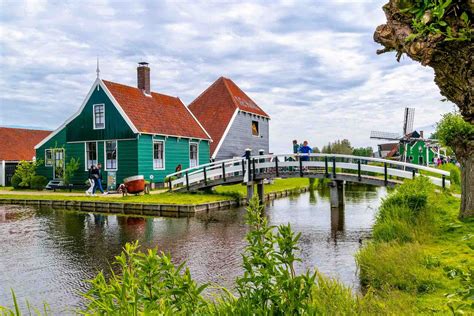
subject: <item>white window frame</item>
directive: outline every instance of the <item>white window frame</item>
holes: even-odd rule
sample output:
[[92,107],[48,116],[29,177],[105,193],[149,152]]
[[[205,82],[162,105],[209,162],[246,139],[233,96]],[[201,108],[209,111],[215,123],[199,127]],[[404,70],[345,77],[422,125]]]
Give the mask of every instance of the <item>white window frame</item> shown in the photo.
[[98,160],[98,143],[99,142],[95,141],[84,142],[84,151],[85,151],[84,155],[85,155],[84,159],[85,165],[85,171],[88,171],[88,161],[89,163],[88,156],[88,149],[87,147],[89,143],[95,143],[96,145],[96,166],[99,161]]
[[[116,140],[105,140],[104,143],[104,170],[107,171],[117,171],[118,169],[118,141]],[[106,146],[107,142],[115,142],[116,144],[116,168],[107,168],[107,148]]]
[[199,143],[197,142],[189,142],[189,151],[188,155],[189,159],[189,167],[195,167],[195,166],[191,166],[191,147],[192,145],[196,145],[197,148],[196,155],[197,153],[196,166],[200,166],[199,165]]
[[[153,140],[152,145],[152,158],[153,170],[164,170],[166,169],[165,160],[165,141],[163,140]],[[162,159],[162,167],[155,167],[155,160],[154,156],[155,150],[155,143],[162,143],[163,152]]]
[[[259,137],[261,136],[260,129],[260,123],[258,119],[254,120],[253,118],[251,121],[251,133],[253,137]],[[253,122],[256,122],[257,123],[258,135],[254,135],[253,132]]]
[[[52,167],[54,162],[53,154],[53,150],[51,149],[45,149],[45,159],[44,163],[46,167]],[[48,164],[47,161],[48,161],[47,156],[47,152],[50,152],[51,154],[50,158],[51,156],[50,162],[52,162]]]
[[[101,104],[94,104],[93,107],[93,128],[94,130],[98,130],[105,129],[105,119],[106,115],[105,110],[105,104],[103,103]],[[102,106],[103,108],[103,127],[96,127],[96,115],[95,108],[98,106]]]

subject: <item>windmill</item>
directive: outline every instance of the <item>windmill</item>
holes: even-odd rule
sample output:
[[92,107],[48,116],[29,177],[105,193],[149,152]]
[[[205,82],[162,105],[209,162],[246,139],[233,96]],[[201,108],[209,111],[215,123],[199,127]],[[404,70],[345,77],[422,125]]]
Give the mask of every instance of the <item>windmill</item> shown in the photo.
[[[408,134],[412,133],[413,129],[414,116],[415,108],[406,107],[404,113],[404,117],[402,129],[402,136],[398,133],[393,132],[375,131],[371,131],[370,138],[373,139],[387,140],[392,141],[396,141],[400,143],[403,143],[410,140],[411,137],[407,137]],[[406,163],[407,158],[406,155],[406,151],[405,149],[403,159]]]
[[414,117],[415,108],[410,108],[406,107],[404,113],[404,120],[402,128],[402,136],[398,133],[391,132],[375,131],[371,131],[370,139],[374,139],[389,140],[394,141],[398,141],[405,136],[413,131],[413,127]]

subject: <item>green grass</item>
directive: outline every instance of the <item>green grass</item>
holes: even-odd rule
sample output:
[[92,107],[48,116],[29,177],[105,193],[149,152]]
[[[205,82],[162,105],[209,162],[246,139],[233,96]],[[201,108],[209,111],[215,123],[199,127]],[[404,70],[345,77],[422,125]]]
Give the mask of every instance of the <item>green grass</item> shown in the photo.
[[80,196],[52,195],[39,195],[17,194],[0,194],[0,199],[12,199],[35,200],[44,200],[89,201],[114,202],[117,203],[135,203],[158,204],[200,204],[226,200],[230,200],[229,196],[225,196],[216,194],[202,194],[198,193],[194,194],[190,193],[162,193],[160,194],[155,194],[135,196],[118,197],[106,196],[98,196],[94,197]]
[[[0,199],[46,200],[89,201],[97,201],[123,203],[136,203],[159,204],[178,204],[182,205],[187,204],[200,204],[220,201],[234,199],[246,196],[246,186],[239,184],[227,186],[220,186],[216,188],[214,193],[204,193],[200,192],[196,193],[165,193],[136,196],[132,195],[124,197],[110,196],[103,196],[99,195],[95,197],[65,195],[70,192],[57,192],[54,194],[41,195],[37,194],[25,194],[28,192],[39,192],[31,190],[14,190],[19,194],[0,194]],[[301,178],[294,178],[292,179],[277,179],[273,184],[265,186],[265,193],[277,192],[287,190],[296,190],[309,186],[309,180]]]
[[426,179],[418,178],[414,181],[408,181],[387,197],[382,204],[373,229],[373,241],[367,245],[357,254],[356,258],[360,271],[360,277],[362,284],[371,290],[382,304],[383,310],[388,313],[393,313],[399,305],[404,314],[418,314],[459,312],[474,313],[474,302],[467,303],[454,293],[469,286],[462,280],[474,266],[474,220],[459,221],[457,217],[459,210],[459,200],[451,196],[449,191],[440,191],[425,183]]
[[[273,184],[269,184],[265,186],[264,190],[265,194],[270,193],[279,192],[287,190],[293,190],[295,191],[309,186],[309,179],[305,178],[290,178],[288,179],[275,179]],[[246,195],[246,185],[237,184],[235,185],[223,186],[219,186],[214,189],[217,194],[222,194],[234,196],[245,197]]]

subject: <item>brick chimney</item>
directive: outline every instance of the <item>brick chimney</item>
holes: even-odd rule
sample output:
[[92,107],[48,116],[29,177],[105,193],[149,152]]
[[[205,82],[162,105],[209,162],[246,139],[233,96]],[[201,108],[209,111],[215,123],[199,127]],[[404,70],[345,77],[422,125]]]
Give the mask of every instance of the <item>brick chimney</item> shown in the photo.
[[137,68],[137,87],[141,90],[146,94],[150,95],[151,94],[150,85],[150,69],[147,62],[139,62],[139,64]]

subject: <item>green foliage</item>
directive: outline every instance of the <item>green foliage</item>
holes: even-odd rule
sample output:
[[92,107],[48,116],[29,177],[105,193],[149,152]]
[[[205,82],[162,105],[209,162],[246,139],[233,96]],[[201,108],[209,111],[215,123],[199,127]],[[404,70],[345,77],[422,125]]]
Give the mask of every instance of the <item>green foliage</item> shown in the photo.
[[20,184],[22,180],[20,176],[15,173],[12,177],[11,180],[11,184],[14,189],[18,189],[20,188]]
[[380,290],[388,288],[398,290],[406,291],[412,293],[427,293],[435,290],[437,286],[436,278],[431,271],[423,266],[426,257],[420,245],[416,243],[401,244],[395,243],[384,243],[380,244],[368,244],[362,251],[357,254],[356,259],[360,269],[360,278],[362,284]]
[[80,160],[81,159],[72,157],[69,161],[65,166],[65,168],[63,176],[63,180],[65,184],[65,185],[69,185],[71,180],[75,173],[79,168],[80,164]]
[[406,41],[411,41],[419,38],[423,38],[431,34],[444,36],[444,41],[470,41],[472,38],[472,25],[467,12],[459,12],[459,8],[458,1],[446,0],[405,0],[399,2],[400,11],[404,14],[412,18],[412,27],[414,32],[407,37]]
[[322,150],[322,153],[335,154],[343,154],[350,155],[353,153],[353,149],[349,140],[345,139],[341,140],[338,140],[332,143],[328,143],[328,145],[323,146]]
[[439,168],[443,170],[451,172],[449,178],[451,182],[451,184],[460,185],[461,183],[461,173],[460,168],[455,165],[451,163],[445,163],[447,164],[440,165]]
[[[11,290],[13,305],[13,309],[0,305],[0,314],[6,316],[21,316],[22,314],[20,309],[20,305],[13,290]],[[30,304],[28,300],[26,300],[26,307],[29,315],[38,315],[36,316],[45,315],[43,316],[52,315],[51,310],[48,304],[47,303],[43,303],[43,308],[44,309],[40,310],[34,307]]]
[[84,296],[88,301],[86,308],[82,313],[86,315],[106,314],[123,315],[132,315],[156,313],[161,314],[171,314],[181,312],[196,313],[206,308],[208,304],[204,299],[201,294],[207,285],[198,286],[191,276],[189,269],[184,268],[184,263],[176,267],[171,261],[171,257],[165,253],[158,254],[157,249],[149,250],[145,253],[138,251],[138,242],[126,244],[121,255],[115,257],[115,262],[120,272],[117,274],[112,272],[112,277],[107,281],[101,271],[94,279],[90,280],[91,288]]
[[36,170],[39,165],[43,163],[40,159],[36,161],[21,161],[16,167],[14,176],[17,176],[20,180],[19,184],[18,182],[18,187],[27,188],[31,186],[31,182],[32,178],[36,175]]
[[448,113],[443,115],[442,119],[437,123],[436,130],[436,134],[439,140],[443,145],[451,147],[456,153],[458,156],[458,151],[457,149],[468,146],[470,140],[474,139],[474,125],[464,121],[461,115],[457,113]]
[[309,310],[312,300],[312,292],[316,274],[308,271],[300,275],[296,274],[294,264],[301,260],[294,255],[299,249],[297,245],[300,235],[292,232],[290,225],[281,225],[276,228],[268,225],[267,220],[263,213],[264,208],[259,202],[257,198],[253,198],[250,202],[247,215],[247,224],[253,228],[246,236],[248,244],[242,257],[243,263],[244,275],[236,280],[239,297],[235,302],[235,311],[239,314],[251,314],[255,312],[259,314],[286,314],[290,315],[301,314]]
[[372,157],[373,155],[373,148],[369,146],[370,147],[366,147],[354,148],[352,154],[352,155],[359,156],[368,157]]
[[38,175],[36,175],[32,177],[31,182],[31,189],[39,190],[43,190],[48,183],[48,179],[46,177]]

